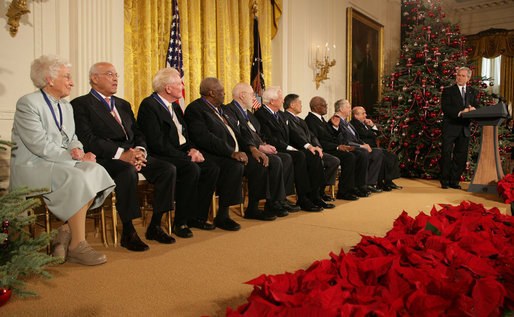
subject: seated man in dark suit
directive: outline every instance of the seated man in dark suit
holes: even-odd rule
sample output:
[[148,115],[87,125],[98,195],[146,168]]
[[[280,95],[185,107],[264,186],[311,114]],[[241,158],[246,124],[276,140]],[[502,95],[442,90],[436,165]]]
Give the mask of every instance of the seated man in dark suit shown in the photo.
[[323,115],[327,114],[327,103],[321,96],[316,96],[311,99],[310,104],[311,112],[306,116],[305,121],[313,135],[317,137],[325,152],[329,153],[339,158],[340,162],[341,170],[338,187],[338,192],[336,198],[346,200],[358,200],[357,194],[365,198],[365,193],[358,190],[357,186],[365,184],[365,180],[367,167],[367,163],[360,159],[355,152],[355,148],[351,146],[339,144],[339,141],[331,126],[331,123],[325,121]]
[[260,124],[253,114],[247,110],[252,107],[255,97],[252,86],[247,83],[237,83],[233,89],[232,93],[233,97],[233,101],[227,105],[223,106],[223,110],[232,117],[237,118],[241,130],[248,135],[255,147],[265,154],[269,157],[269,183],[271,195],[271,200],[275,205],[278,201],[282,208],[275,208],[277,211],[277,216],[285,216],[290,212],[297,212],[300,208],[289,203],[284,195],[290,195],[294,194],[294,179],[292,159],[290,155],[286,153],[278,153],[274,146],[264,143],[260,135]]
[[288,153],[293,159],[295,184],[298,197],[297,204],[305,211],[317,212],[323,210],[323,207],[317,204],[320,200],[319,189],[325,182],[321,158],[310,150],[304,149],[296,149],[291,145],[289,133],[289,128],[280,112],[284,100],[282,96],[282,91],[277,87],[268,87],[263,94],[263,106],[258,109],[254,114],[261,124],[262,132],[265,142],[274,146],[278,152]]
[[176,204],[173,232],[179,237],[188,238],[194,236],[187,225],[205,230],[213,230],[215,226],[206,222],[213,194],[219,173],[219,167],[211,162],[205,160],[201,152],[196,149],[190,138],[180,105],[176,103],[182,96],[183,84],[179,72],[173,68],[164,68],[157,72],[152,81],[153,94],[143,100],[139,108],[137,122],[139,127],[146,137],[149,154],[157,158],[170,162],[175,166],[177,171]]
[[372,148],[361,140],[354,127],[349,122],[349,117],[351,113],[351,104],[346,100],[337,100],[334,106],[335,113],[331,120],[333,129],[338,135],[340,143],[355,146],[357,153],[364,153],[368,162],[366,181],[366,185],[361,190],[368,190],[375,193],[382,192],[382,190],[376,187],[383,159],[383,154],[381,149],[377,148]]
[[[376,140],[379,133],[378,129],[374,124],[372,120],[367,118],[366,111],[363,107],[357,106],[352,109],[352,117],[351,124],[356,130],[360,138],[364,143],[369,144],[373,149],[378,147]],[[384,157],[378,181],[378,187],[386,191],[390,191],[393,189],[401,189],[402,187],[395,184],[392,180],[400,177],[400,174],[398,158],[395,154],[383,149],[382,150]]]
[[93,65],[90,70],[90,83],[92,87],[91,91],[86,95],[78,97],[71,101],[73,107],[77,135],[84,146],[85,152],[93,152],[96,156],[97,162],[103,166],[113,179],[116,185],[116,208],[124,225],[121,240],[121,246],[133,251],[143,251],[148,249],[147,245],[141,241],[132,224],[132,220],[141,216],[141,212],[137,194],[138,172],[142,173],[149,183],[154,184],[154,192],[153,215],[145,236],[149,240],[155,240],[161,243],[172,244],[175,240],[164,232],[161,227],[161,220],[163,213],[172,210],[174,206],[174,187],[176,179],[176,168],[170,163],[147,155],[145,138],[138,128],[130,104],[126,101],[113,95],[117,92],[118,75],[112,64],[101,62]]
[[335,184],[336,175],[340,160],[336,157],[324,152],[318,140],[310,131],[305,121],[297,116],[302,112],[302,105],[301,100],[297,94],[289,94],[284,98],[284,102],[283,106],[284,110],[283,114],[289,127],[291,144],[296,148],[313,149],[322,159],[325,175],[325,181],[319,189],[320,191],[320,201],[313,201],[327,209],[334,208],[335,205],[326,202],[321,198],[324,193],[325,185]]
[[274,220],[276,211],[269,209],[277,206],[268,204],[264,212],[258,209],[258,200],[270,197],[268,182],[268,157],[257,149],[240,131],[237,119],[231,117],[223,112],[222,105],[225,94],[223,85],[217,78],[209,77],[201,81],[200,92],[201,97],[188,105],[185,112],[185,117],[192,139],[202,152],[207,160],[213,160],[220,168],[220,175],[217,185],[217,190],[220,197],[218,212],[214,223],[217,227],[227,230],[239,230],[240,226],[229,217],[228,206],[242,203],[242,179],[243,173],[248,177],[249,204],[245,214],[248,218],[263,220]]

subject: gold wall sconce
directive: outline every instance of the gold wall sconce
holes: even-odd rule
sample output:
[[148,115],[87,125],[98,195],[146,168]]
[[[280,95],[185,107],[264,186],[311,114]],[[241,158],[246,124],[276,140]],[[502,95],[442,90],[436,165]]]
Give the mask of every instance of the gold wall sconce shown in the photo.
[[320,84],[325,80],[330,78],[328,76],[331,67],[332,67],[336,64],[335,57],[336,46],[334,44],[331,49],[327,41],[324,48],[320,48],[320,45],[316,46],[315,53],[311,55],[315,56],[314,65],[315,75],[316,89],[319,89]]
[[31,12],[27,8],[26,0],[12,0],[7,12],[6,15],[9,18],[7,24],[10,25],[10,36],[15,37],[18,31],[19,24],[19,20],[20,20],[22,15],[30,13]]

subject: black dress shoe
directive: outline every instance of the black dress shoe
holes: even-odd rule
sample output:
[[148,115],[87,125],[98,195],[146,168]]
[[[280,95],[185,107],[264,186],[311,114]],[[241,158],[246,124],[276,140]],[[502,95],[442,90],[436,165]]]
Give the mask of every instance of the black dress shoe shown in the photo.
[[293,205],[286,199],[280,202],[280,203],[283,209],[289,213],[292,213],[297,212],[302,209],[301,208],[301,207],[297,205]]
[[318,206],[323,207],[325,209],[330,209],[335,208],[335,205],[331,203],[328,203],[323,200],[319,200],[321,201],[315,201],[314,204]]
[[331,202],[329,201],[335,201],[335,199],[328,195],[322,195],[321,199],[327,202],[327,201]]
[[173,233],[179,237],[184,238],[189,238],[193,237],[193,234],[189,228],[186,224],[185,224],[178,226],[179,227],[175,226],[173,228]]
[[299,203],[302,210],[309,212],[319,212],[323,210],[323,207],[315,204],[309,200],[305,200]]
[[264,212],[279,217],[284,217],[289,215],[289,212],[284,208],[280,202],[276,201],[270,202],[272,201],[266,201],[265,206]]
[[147,240],[154,240],[160,243],[167,244],[171,244],[175,242],[175,239],[164,232],[162,228],[159,226],[149,226],[146,232],[145,236]]
[[216,218],[215,217],[214,224],[215,226],[221,229],[229,231],[236,231],[240,230],[241,226],[237,223],[228,217],[220,219]]
[[380,189],[373,185],[369,185],[371,186],[367,186],[367,188],[370,192],[374,193],[378,193],[382,192],[382,189]]
[[443,189],[448,189],[449,187],[450,186],[446,183],[441,183],[442,190]]
[[195,219],[191,219],[193,220],[189,220],[188,223],[189,227],[196,228],[203,230],[214,230],[215,228],[215,226],[203,220]]
[[355,191],[355,195],[359,197],[368,197],[371,193],[372,192],[365,190],[359,189]]
[[274,214],[266,210],[264,211],[257,209],[248,209],[245,211],[244,218],[247,219],[251,219],[267,221],[271,221],[276,219],[278,217]]
[[384,184],[379,187],[383,190],[381,191],[388,191],[386,192],[392,191],[392,187],[388,186],[390,185]]
[[352,201],[357,200],[360,198],[355,195],[351,193],[347,193],[341,194],[338,193],[336,197],[338,199],[347,200]]
[[399,190],[403,188],[402,186],[397,185],[393,182],[391,180],[391,182],[386,184],[386,186],[387,186],[392,189],[397,189]]
[[127,248],[128,250],[135,251],[145,251],[149,249],[148,245],[141,241],[141,240],[135,231],[131,233],[127,234],[122,234],[121,241],[121,246]]
[[454,189],[462,189],[462,187],[458,184],[451,184],[448,186]]

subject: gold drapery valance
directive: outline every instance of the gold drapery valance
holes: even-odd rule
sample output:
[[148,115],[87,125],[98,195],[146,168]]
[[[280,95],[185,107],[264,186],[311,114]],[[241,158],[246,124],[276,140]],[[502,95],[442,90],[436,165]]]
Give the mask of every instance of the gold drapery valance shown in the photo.
[[514,30],[490,29],[467,37],[467,46],[472,49],[468,57],[472,59],[479,58],[493,58],[501,55],[506,56],[514,57]]
[[[253,51],[253,15],[250,10],[254,0],[178,0],[181,33],[186,105],[199,97],[199,84],[203,78],[210,76],[219,78],[226,90],[226,102],[230,102],[232,87],[239,82],[250,82],[251,62],[251,55]],[[140,102],[152,92],[151,81],[157,70],[165,66],[165,60],[169,39],[169,32],[172,14],[172,1],[166,0],[149,1],[141,0],[125,0],[125,72],[124,76],[125,90],[125,97],[133,106],[136,114]],[[282,0],[256,0],[259,10],[259,27],[265,84],[271,84],[271,40],[276,32],[277,21],[281,14]]]

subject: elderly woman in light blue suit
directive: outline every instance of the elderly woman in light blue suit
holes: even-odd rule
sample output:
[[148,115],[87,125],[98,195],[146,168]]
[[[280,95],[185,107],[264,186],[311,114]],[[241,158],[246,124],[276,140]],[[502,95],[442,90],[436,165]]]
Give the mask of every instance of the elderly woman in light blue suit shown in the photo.
[[73,85],[70,75],[70,63],[56,56],[42,56],[32,62],[30,75],[34,84],[39,90],[20,98],[17,102],[12,133],[12,141],[16,143],[11,152],[10,173],[10,189],[26,185],[32,188],[49,188],[48,192],[43,195],[46,204],[51,212],[66,223],[59,230],[53,244],[53,255],[63,257],[71,262],[87,265],[98,265],[106,262],[106,256],[97,252],[90,247],[85,239],[85,218],[88,209],[99,207],[114,188],[114,183],[103,167],[96,163],[95,155],[91,153],[84,153],[82,145],[75,134],[75,127],[72,108],[69,102],[63,98],[68,96]]

